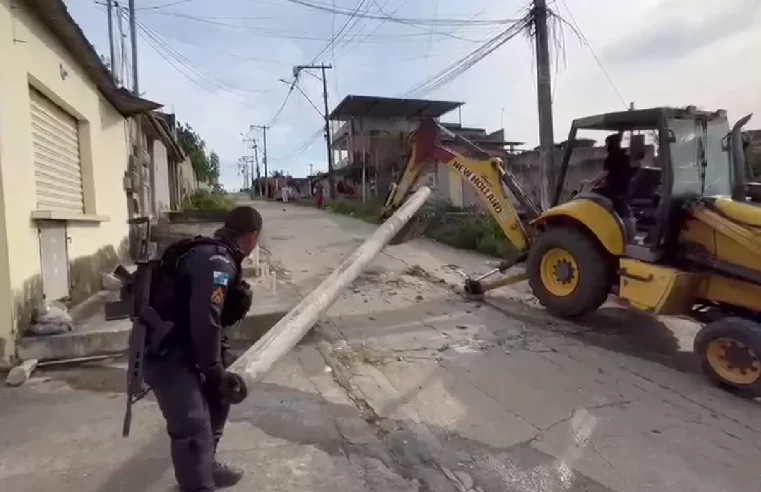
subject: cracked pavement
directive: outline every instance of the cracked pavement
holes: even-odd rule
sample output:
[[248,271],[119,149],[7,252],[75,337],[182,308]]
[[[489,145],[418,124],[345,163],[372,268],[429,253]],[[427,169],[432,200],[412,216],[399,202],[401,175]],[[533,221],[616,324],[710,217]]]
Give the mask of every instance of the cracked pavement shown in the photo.
[[[758,403],[739,399],[708,385],[695,369],[690,350],[695,327],[681,319],[654,320],[607,305],[582,325],[557,321],[538,308],[524,286],[498,290],[484,302],[467,301],[455,293],[462,280],[455,270],[486,271],[490,260],[422,239],[388,248],[343,295],[309,335],[234,409],[221,449],[223,457],[247,470],[246,481],[233,490],[292,491],[579,492],[702,491],[758,492],[761,416]],[[124,379],[119,362],[37,372],[27,386],[0,389],[0,490],[12,492],[48,490],[101,492],[174,490],[165,434],[154,402],[139,403],[130,439],[120,439],[123,402],[117,393]],[[281,264],[282,278],[307,293],[372,232],[373,225],[294,205],[262,204],[267,247]]]
[[[387,248],[333,306],[318,326],[319,349],[330,365],[336,381],[352,399],[392,457],[393,469],[421,490],[586,491],[754,491],[760,488],[756,462],[761,458],[759,402],[741,400],[709,385],[696,369],[690,346],[697,327],[684,319],[652,319],[609,303],[582,324],[559,321],[540,309],[524,284],[496,291],[483,302],[467,301],[455,293],[463,281],[457,270],[484,272],[493,260],[421,239]],[[308,209],[277,206],[268,215],[277,219],[277,236],[270,239],[273,253],[289,259],[290,281],[309,290],[372,231],[374,226]],[[311,238],[308,245],[294,239],[303,235]]]

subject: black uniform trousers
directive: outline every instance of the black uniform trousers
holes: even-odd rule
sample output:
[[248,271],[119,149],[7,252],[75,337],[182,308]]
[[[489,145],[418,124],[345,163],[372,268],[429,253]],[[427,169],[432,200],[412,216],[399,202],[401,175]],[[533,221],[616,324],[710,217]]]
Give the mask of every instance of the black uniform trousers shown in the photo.
[[181,492],[206,492],[214,490],[213,467],[215,453],[230,411],[230,405],[209,400],[202,389],[200,374],[178,354],[171,354],[162,358],[145,360],[144,380],[152,389],[166,423],[166,429],[170,439],[170,447],[175,476]]

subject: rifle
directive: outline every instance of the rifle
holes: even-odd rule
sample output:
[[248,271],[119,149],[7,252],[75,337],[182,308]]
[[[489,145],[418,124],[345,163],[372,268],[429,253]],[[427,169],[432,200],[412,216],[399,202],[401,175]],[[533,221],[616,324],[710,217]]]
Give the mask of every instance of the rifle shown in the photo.
[[149,304],[152,276],[157,260],[150,258],[150,221],[148,217],[140,217],[130,220],[130,224],[145,224],[145,234],[141,241],[136,261],[137,267],[135,273],[130,275],[124,268],[120,273],[120,277],[126,285],[122,290],[122,294],[131,297],[131,309],[130,318],[133,323],[129,337],[127,379],[126,384],[126,409],[123,422],[122,437],[129,437],[132,417],[132,406],[147,395],[151,388],[145,385],[143,377],[143,368],[146,351],[158,351],[161,341],[166,337],[173,326],[171,322],[164,321]]

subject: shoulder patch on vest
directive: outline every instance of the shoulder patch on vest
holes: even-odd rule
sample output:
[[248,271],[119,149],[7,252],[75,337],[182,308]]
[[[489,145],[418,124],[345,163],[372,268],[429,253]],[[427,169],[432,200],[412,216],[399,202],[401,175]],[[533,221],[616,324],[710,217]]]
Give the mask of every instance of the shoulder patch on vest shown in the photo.
[[224,255],[218,254],[214,254],[216,255],[211,256],[209,260],[213,262],[218,260],[228,264],[232,264],[231,260],[227,257]]
[[224,303],[225,295],[224,291],[222,287],[218,287],[212,292],[211,299],[212,303],[216,305],[221,305]]
[[230,278],[230,274],[226,272],[214,271],[213,274],[213,284],[219,286],[225,286],[225,287],[229,284]]

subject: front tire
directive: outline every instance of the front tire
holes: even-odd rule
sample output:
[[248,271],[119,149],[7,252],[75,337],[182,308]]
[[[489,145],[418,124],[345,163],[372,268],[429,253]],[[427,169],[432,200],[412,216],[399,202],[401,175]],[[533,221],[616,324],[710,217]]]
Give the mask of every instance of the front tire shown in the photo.
[[564,318],[575,318],[595,311],[607,299],[611,285],[611,265],[608,254],[590,237],[576,228],[567,226],[549,226],[534,242],[528,254],[526,269],[530,286],[535,297],[552,315]]
[[728,317],[707,324],[699,331],[695,339],[693,349],[700,361],[703,372],[709,380],[744,397],[761,397],[761,326],[750,320],[737,317]]

